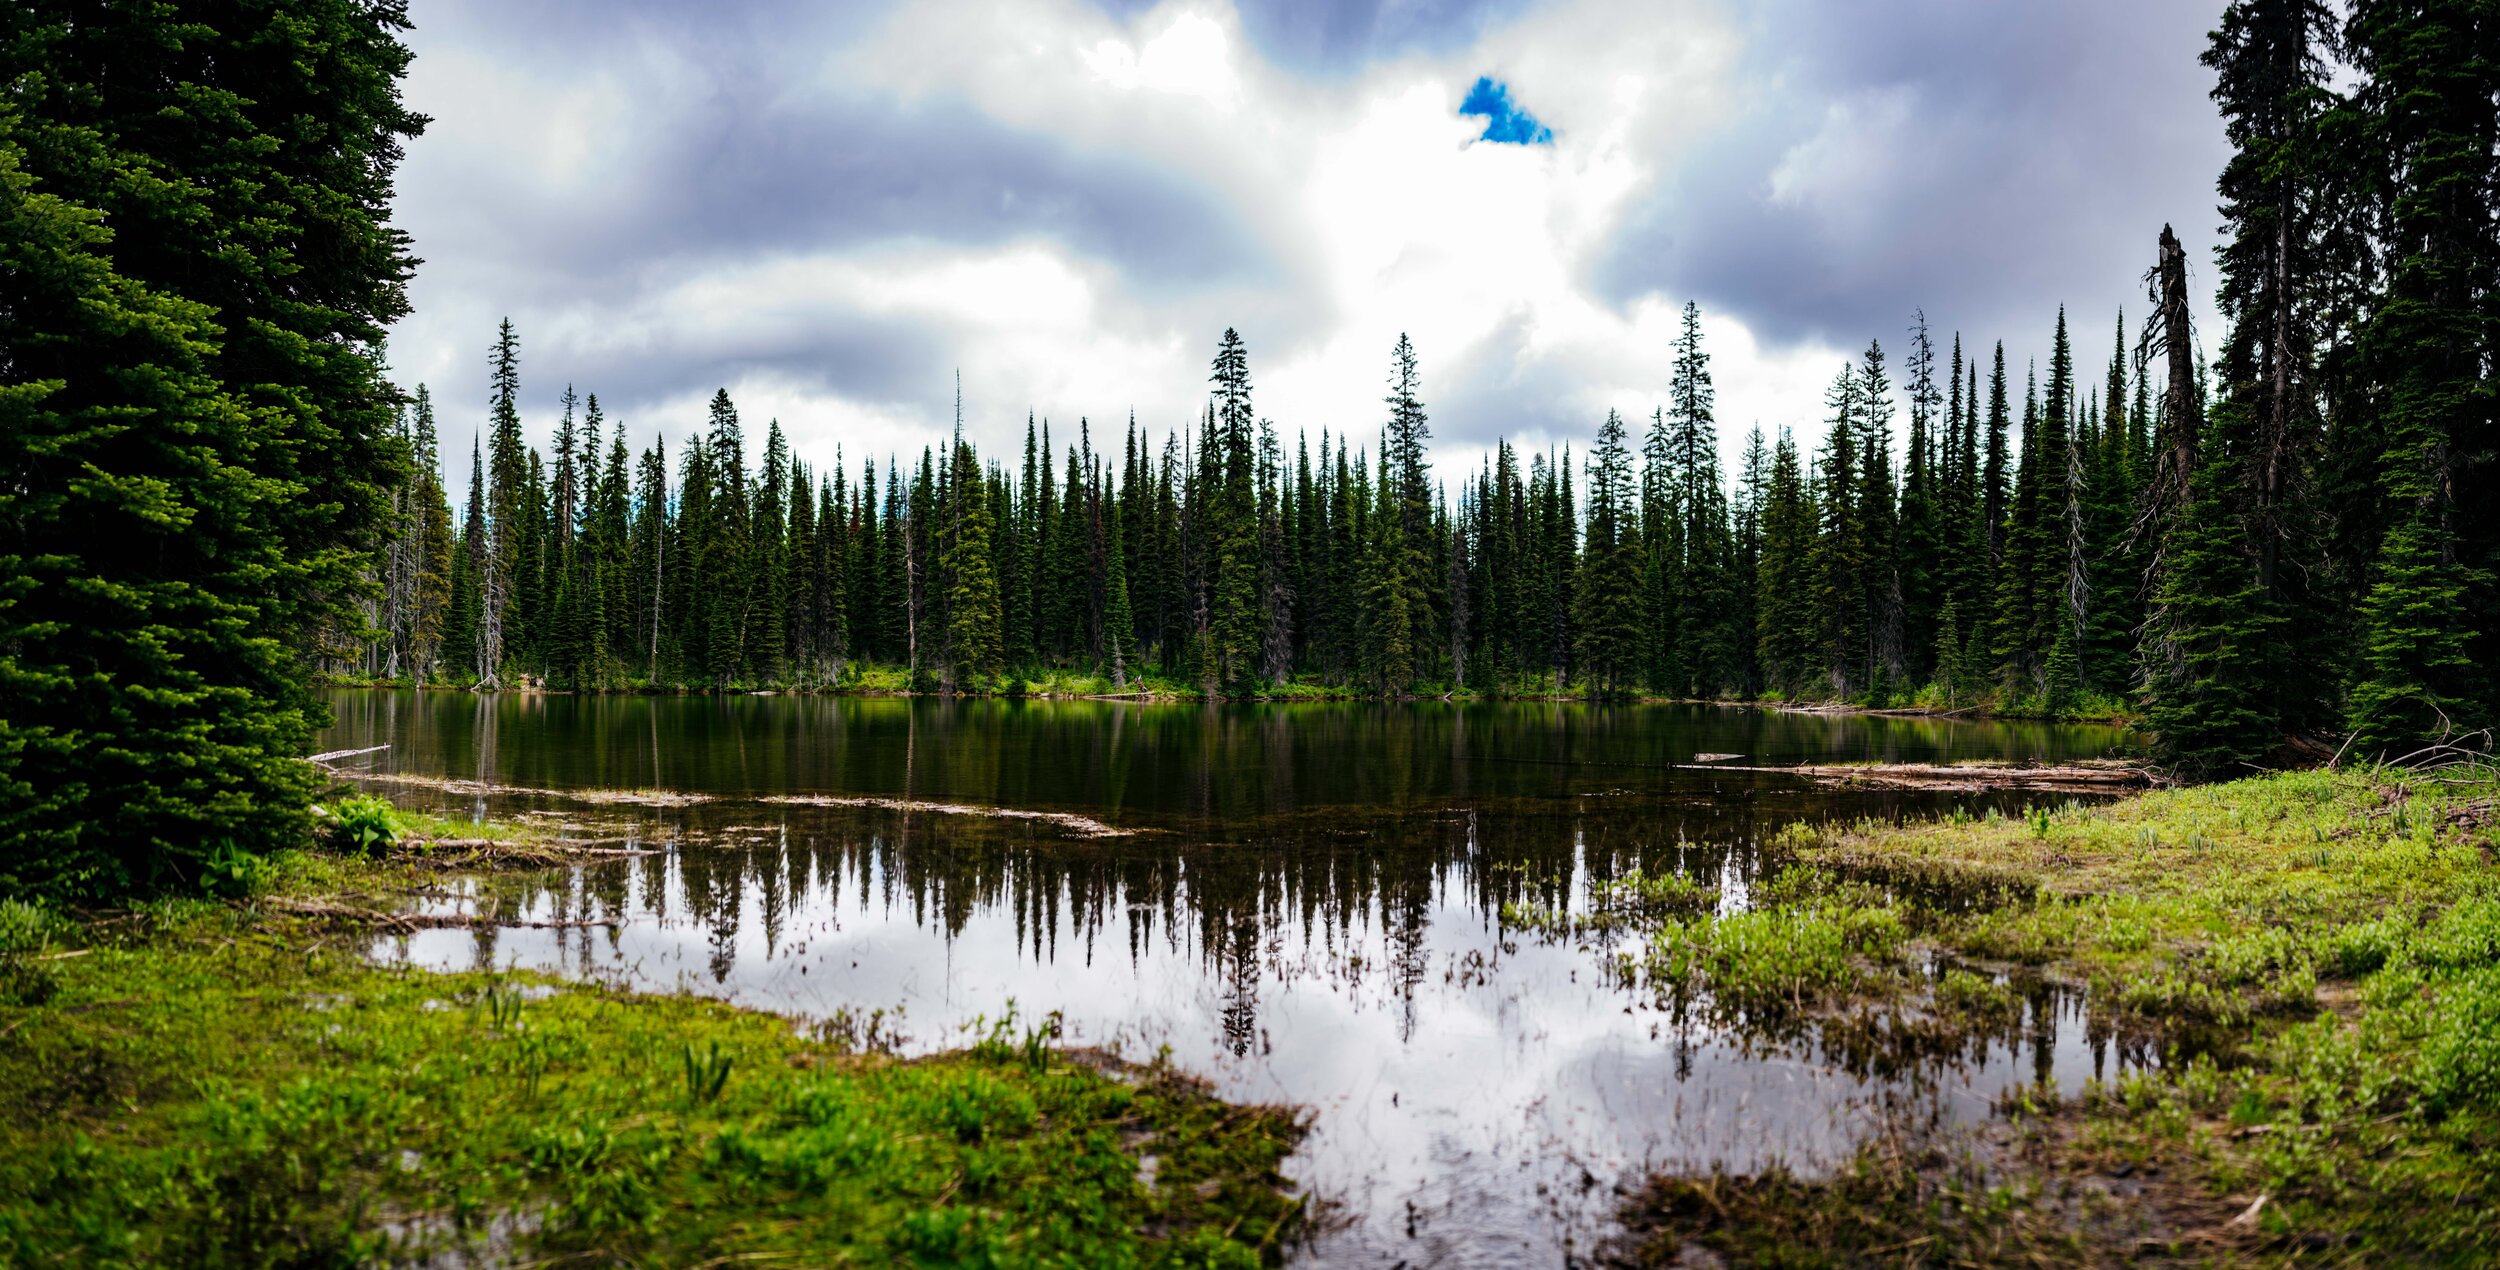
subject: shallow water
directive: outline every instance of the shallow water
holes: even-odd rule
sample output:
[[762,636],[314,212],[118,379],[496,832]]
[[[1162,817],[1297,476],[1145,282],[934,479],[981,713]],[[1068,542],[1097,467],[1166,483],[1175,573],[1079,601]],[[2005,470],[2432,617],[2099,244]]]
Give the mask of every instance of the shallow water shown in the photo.
[[[1591,885],[1630,869],[1684,869],[1741,904],[1764,838],[1795,819],[1918,816],[1983,801],[1949,794],[1826,790],[1777,774],[1685,768],[1699,754],[1740,755],[1747,765],[1842,761],[2060,760],[2109,754],[2122,739],[2112,728],[1790,714],[1706,706],[1452,705],[1222,706],[776,697],[576,697],[339,690],[323,749],[391,748],[345,762],[350,771],[479,782],[511,793],[393,783],[378,787],[411,806],[550,818],[569,834],[658,848],[655,853],[454,895],[441,905],[538,919],[616,917],[618,926],[426,931],[380,942],[381,955],[431,967],[525,966],[702,992],[824,1020],[884,1010],[915,1052],[958,1044],[983,1020],[1060,1014],[1068,1040],[1148,1059],[1163,1050],[1229,1097],[1307,1106],[1314,1130],[1288,1171],[1332,1213],[1300,1259],[1324,1265],[1560,1265],[1607,1235],[1619,1185],[1654,1167],[1813,1165],[1847,1152],[1880,1106],[1968,1120],[2006,1087],[2048,1075],[2070,1090],[2124,1060],[2087,1033],[2073,1001],[2036,991],[2021,1021],[1954,1054],[1922,1054],[1826,1034],[1715,1029],[1606,973],[1606,948],[1546,941],[1505,927],[1505,902],[1586,905]],[[658,789],[707,799],[671,806],[574,793]],[[811,805],[792,796],[888,800],[886,805]],[[982,809],[1053,812],[1054,818],[988,816]]]

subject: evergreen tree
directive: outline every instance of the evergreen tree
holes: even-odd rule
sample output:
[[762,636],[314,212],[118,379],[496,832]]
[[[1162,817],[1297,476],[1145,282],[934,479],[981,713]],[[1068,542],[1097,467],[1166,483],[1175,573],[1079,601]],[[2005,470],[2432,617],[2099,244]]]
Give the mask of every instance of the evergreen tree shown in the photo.
[[2388,752],[2451,729],[2486,725],[2495,716],[2491,667],[2500,650],[2493,580],[2500,546],[2500,397],[2493,367],[2499,354],[2500,232],[2495,229],[2492,194],[2500,185],[2500,16],[2474,0],[2361,0],[2349,29],[2357,65],[2370,78],[2361,93],[2374,121],[2370,150],[2389,162],[2385,293],[2360,334],[2361,355],[2378,387],[2373,404],[2380,451],[2375,494],[2387,508],[2389,527],[2360,615],[2361,674],[2349,697],[2349,721],[2364,752]]
[[1429,602],[1433,579],[1428,545],[1433,541],[1433,498],[1426,449],[1430,434],[1420,392],[1418,360],[1410,340],[1402,332],[1393,351],[1387,405],[1391,408],[1383,439],[1384,482],[1381,504],[1400,520],[1396,537],[1402,552],[1393,564],[1397,571],[1393,584],[1400,589],[1399,608],[1407,614],[1410,626],[1405,643],[1418,654],[1438,646],[1439,623]]
[[1610,410],[1591,455],[1586,537],[1577,598],[1579,661],[1592,697],[1605,698],[1620,694],[1632,682],[1640,661],[1641,559],[1633,518],[1633,471],[1620,415]]
[[[1205,462],[1210,465],[1210,478],[1203,488],[1208,504],[1204,534],[1210,566],[1207,631],[1212,662],[1201,669],[1212,680],[1232,687],[1240,684],[1255,672],[1260,635],[1259,569],[1260,555],[1257,539],[1251,387],[1245,348],[1236,330],[1225,330],[1210,378],[1216,386],[1214,423]],[[1198,499],[1189,500],[1193,517],[1197,514]]]
[[[1940,470],[1940,455],[1952,442],[1937,429],[1953,421],[1937,415],[1944,398],[1935,381],[1935,351],[1923,309],[1914,320],[1906,368],[1910,426],[1900,501],[1895,574],[1904,671],[1912,684],[1926,681],[1934,648],[1923,637],[1937,628],[1940,607],[1951,588],[1948,579],[1945,512],[1946,479]],[[1952,396],[1959,397],[1958,342]]]
[[950,654],[948,677],[950,686],[963,687],[997,674],[1000,668],[1000,611],[992,541],[994,530],[991,508],[973,448],[958,435],[952,447],[951,489],[955,496],[954,521],[946,546],[943,567],[946,579],[947,643]]
[[1761,512],[1761,560],[1757,573],[1756,600],[1757,644],[1765,687],[1785,695],[1806,692],[1823,676],[1818,595],[1822,589],[1816,571],[1820,538],[1819,513],[1809,488],[1797,444],[1789,431],[1783,428],[1773,454]]
[[1862,383],[1854,367],[1844,364],[1826,397],[1832,411],[1819,470],[1822,523],[1812,551],[1811,581],[1820,619],[1823,676],[1832,692],[1844,697],[1857,695],[1867,687],[1870,631],[1866,601],[1869,575],[1864,495],[1860,466],[1863,450],[1857,427]]
[[413,476],[411,498],[415,510],[414,590],[408,622],[409,674],[421,685],[435,676],[439,657],[446,638],[452,600],[454,539],[440,462],[438,437],[430,393],[420,384],[415,402],[412,459]]
[[306,687],[317,642],[359,622],[360,582],[390,526],[391,490],[406,479],[406,450],[394,433],[400,397],[381,377],[383,332],[407,310],[408,242],[388,221],[399,144],[425,123],[402,106],[404,12],[389,5],[279,0],[263,7],[13,6],[0,28],[0,271],[9,279],[0,306],[0,842],[0,891],[82,897],[200,881],[215,850],[269,851],[304,839],[317,773],[298,761],[325,715]]

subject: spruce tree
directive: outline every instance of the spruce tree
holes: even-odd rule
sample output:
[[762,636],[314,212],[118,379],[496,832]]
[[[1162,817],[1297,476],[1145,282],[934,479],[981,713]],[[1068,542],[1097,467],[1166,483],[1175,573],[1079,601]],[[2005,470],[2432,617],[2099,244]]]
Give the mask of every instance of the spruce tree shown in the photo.
[[1803,693],[1823,677],[1819,579],[1815,575],[1820,534],[1819,516],[1793,434],[1783,428],[1773,455],[1761,512],[1761,555],[1756,588],[1757,643],[1764,684],[1782,696]]
[[317,773],[297,760],[326,716],[307,688],[317,638],[350,626],[408,459],[394,429],[400,395],[382,380],[382,336],[407,309],[408,243],[388,219],[400,143],[425,123],[401,104],[405,15],[393,6],[284,0],[264,6],[15,6],[0,21],[0,291],[0,795],[0,891],[80,898],[203,882],[213,852],[273,850],[304,839]]
[[438,434],[429,391],[421,383],[415,400],[412,499],[415,508],[414,595],[409,621],[410,675],[420,686],[436,676],[439,655],[445,641],[452,597],[454,539],[440,461]]
[[501,322],[490,356],[489,413],[486,523],[488,548],[483,575],[480,684],[491,686],[498,683],[511,650],[507,646],[517,631],[526,633],[526,616],[515,608],[521,582],[522,556],[529,537],[524,508],[530,454],[523,439],[518,411],[518,338],[508,317]]
[[1211,443],[1201,461],[1209,465],[1205,535],[1209,563],[1207,636],[1212,662],[1201,669],[1213,682],[1238,687],[1255,673],[1260,636],[1259,553],[1256,525],[1254,422],[1246,349],[1237,331],[1227,327],[1214,360],[1211,381],[1217,385]]
[[[1904,668],[1912,685],[1926,680],[1934,648],[1925,635],[1936,628],[1939,607],[1949,589],[1944,511],[1945,481],[1938,462],[1951,440],[1937,430],[1950,422],[1937,414],[1944,397],[1936,385],[1935,350],[1922,309],[1913,322],[1906,368],[1910,426],[1901,495],[1895,567]],[[1957,381],[1952,396],[1960,396]],[[1952,373],[1958,379],[1958,361]]]
[[2360,615],[2361,673],[2349,697],[2349,723],[2363,752],[2394,752],[2454,728],[2487,727],[2496,716],[2490,667],[2500,652],[2500,621],[2495,621],[2494,568],[2500,564],[2500,400],[2492,368],[2500,346],[2492,296],[2500,289],[2500,237],[2496,237],[2491,195],[2500,182],[2500,18],[2472,0],[2362,0],[2349,29],[2356,62],[2369,78],[2361,93],[2373,119],[2370,150],[2389,160],[2385,292],[2360,334],[2360,353],[2376,384],[2377,494],[2390,524]]
[[1634,495],[1631,457],[1620,415],[1610,410],[1590,456],[1586,532],[1577,598],[1579,662],[1591,696],[1602,699],[1620,695],[1634,680],[1641,659],[1641,549],[1633,523]]
[[1403,592],[1401,604],[1412,625],[1406,643],[1419,653],[1438,646],[1439,622],[1429,601],[1435,578],[1428,552],[1434,539],[1432,523],[1433,499],[1426,446],[1430,434],[1421,393],[1417,355],[1409,338],[1402,332],[1393,350],[1388,397],[1389,415],[1382,442],[1387,484],[1382,500],[1400,520],[1398,539],[1402,547],[1396,584]]
[[952,447],[952,462],[949,483],[954,494],[953,521],[942,564],[948,587],[946,598],[949,687],[970,688],[1000,671],[1000,610],[992,538],[996,528],[973,447],[958,435]]

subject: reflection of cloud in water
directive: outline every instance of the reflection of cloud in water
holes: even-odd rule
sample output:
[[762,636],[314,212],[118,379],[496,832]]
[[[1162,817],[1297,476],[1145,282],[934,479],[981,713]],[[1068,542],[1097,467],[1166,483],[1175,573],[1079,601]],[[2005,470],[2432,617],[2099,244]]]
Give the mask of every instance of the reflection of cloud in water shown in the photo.
[[[2002,1087],[2047,1070],[2073,1090],[2102,1062],[2070,1008],[1957,1057],[1716,1032],[1611,981],[1605,948],[1503,938],[1504,903],[1585,906],[1591,885],[1633,869],[1691,871],[1740,905],[1755,877],[1751,844],[1796,818],[1908,815],[1977,801],[1928,791],[1821,791],[1791,777],[1678,767],[1707,752],[1762,762],[2061,760],[2106,752],[2114,730],[1664,706],[1597,709],[1557,704],[1268,707],[781,697],[625,697],[339,691],[325,751],[389,743],[359,769],[417,779],[389,792],[451,812],[581,814],[574,790],[682,791],[599,806],[602,830],[677,849],[538,878],[484,878],[449,905],[505,916],[626,917],[621,928],[432,930],[382,941],[381,952],[431,966],[518,965],[717,995],[815,1017],[902,1006],[902,1030],[922,1050],[961,1044],[975,1019],[1062,1012],[1068,1040],[1149,1058],[1163,1046],[1230,1097],[1306,1104],[1318,1117],[1292,1173],[1353,1220],[1309,1251],[1317,1261],[1347,1264],[1551,1264],[1602,1235],[1627,1172],[1645,1166],[1813,1164],[1847,1148],[1893,1075],[1923,1075],[1943,1112],[1969,1119]],[[1043,813],[1033,817],[927,814],[937,804]],[[1085,825],[1164,832],[1085,837]]]
[[[916,1050],[960,1045],[980,1018],[1061,1012],[1068,1041],[1150,1058],[1162,1045],[1232,1098],[1305,1104],[1318,1114],[1312,1136],[1292,1166],[1297,1179],[1356,1219],[1310,1251],[1326,1263],[1550,1261],[1602,1234],[1619,1182],[1637,1167],[1826,1163],[1850,1145],[1868,1095],[1865,1059],[1717,1033],[1611,981],[1600,949],[1505,936],[1496,916],[1503,903],[1555,896],[1584,907],[1591,882],[1633,868],[1690,868],[1740,894],[1754,867],[1750,852],[1687,845],[1692,810],[1607,798],[1582,815],[1560,808],[1475,815],[1277,816],[1208,845],[1167,836],[1109,841],[1047,838],[1034,824],[913,815],[882,809],[719,804],[651,811],[636,833],[708,844],[590,867],[552,880],[489,879],[451,905],[515,916],[622,914],[632,920],[613,930],[428,931],[385,941],[384,954],[431,966],[518,965],[690,990],[815,1017],[899,1005]],[[1945,1112],[1984,1115],[1988,1095],[2035,1072],[2035,1055],[1993,1043],[1977,1067],[1940,1064]],[[2096,1065],[2077,1018],[2039,1032],[2060,1085],[2076,1088]],[[1715,837],[1750,841],[1756,826],[1731,822]]]

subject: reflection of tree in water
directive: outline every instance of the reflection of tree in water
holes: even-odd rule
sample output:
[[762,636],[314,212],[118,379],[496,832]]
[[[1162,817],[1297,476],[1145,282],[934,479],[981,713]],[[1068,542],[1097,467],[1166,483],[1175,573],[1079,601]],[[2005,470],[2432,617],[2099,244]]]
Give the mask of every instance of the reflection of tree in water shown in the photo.
[[[955,940],[985,912],[1010,923],[1016,956],[1049,966],[1065,956],[1089,966],[1105,936],[1135,963],[1157,955],[1195,958],[1213,979],[1225,1045],[1239,1055],[1258,1045],[1262,993],[1320,963],[1355,981],[1377,972],[1400,1001],[1400,1037],[1411,1040],[1418,1025],[1417,990],[1431,972],[1433,923],[1453,906],[1500,936],[1502,906],[1574,904],[1594,885],[1635,872],[1682,871],[1709,885],[1754,881],[1752,844],[1798,817],[1896,813],[1922,796],[1885,794],[1842,797],[1697,794],[1498,800],[1429,811],[1334,808],[1192,824],[1187,831],[1073,841],[1034,821],[874,809],[708,804],[648,814],[642,838],[703,844],[545,879],[554,908],[588,918],[675,913],[704,927],[713,980],[730,976],[750,887],[769,958],[780,951],[793,915],[856,908],[908,913],[913,923]],[[534,895],[506,892],[497,903],[525,907]],[[492,957],[491,931],[479,933],[481,964]]]

